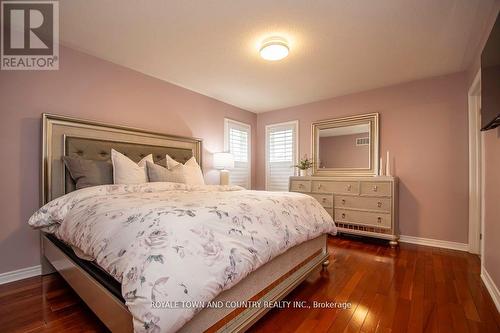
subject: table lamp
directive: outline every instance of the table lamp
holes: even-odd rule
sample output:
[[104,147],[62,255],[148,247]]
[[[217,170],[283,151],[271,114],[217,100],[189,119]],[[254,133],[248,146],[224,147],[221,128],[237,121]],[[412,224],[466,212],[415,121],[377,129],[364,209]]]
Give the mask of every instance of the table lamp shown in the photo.
[[232,154],[228,152],[219,152],[214,154],[213,161],[214,168],[220,170],[220,185],[229,185],[229,173],[228,169],[230,169],[234,168],[234,158]]

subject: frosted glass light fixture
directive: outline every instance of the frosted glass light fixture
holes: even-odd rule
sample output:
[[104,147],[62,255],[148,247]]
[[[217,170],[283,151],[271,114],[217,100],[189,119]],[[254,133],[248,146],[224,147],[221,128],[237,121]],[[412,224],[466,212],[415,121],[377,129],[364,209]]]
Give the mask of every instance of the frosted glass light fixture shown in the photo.
[[287,41],[283,38],[279,37],[272,37],[264,40],[260,49],[260,55],[263,59],[271,61],[277,61],[287,57],[289,53],[289,49]]

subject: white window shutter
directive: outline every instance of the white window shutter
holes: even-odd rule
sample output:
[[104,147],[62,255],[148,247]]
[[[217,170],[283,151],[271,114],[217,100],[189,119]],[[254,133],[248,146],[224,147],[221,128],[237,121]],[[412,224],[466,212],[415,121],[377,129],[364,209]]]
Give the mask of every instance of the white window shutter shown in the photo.
[[251,187],[251,129],[250,125],[227,119],[225,119],[225,150],[233,154],[234,158],[234,168],[230,172],[230,184],[237,185],[250,189]]
[[297,149],[298,133],[298,121],[284,123],[266,126],[266,190],[271,191],[288,191],[289,177],[295,175],[295,169],[294,167],[297,163],[298,147]]

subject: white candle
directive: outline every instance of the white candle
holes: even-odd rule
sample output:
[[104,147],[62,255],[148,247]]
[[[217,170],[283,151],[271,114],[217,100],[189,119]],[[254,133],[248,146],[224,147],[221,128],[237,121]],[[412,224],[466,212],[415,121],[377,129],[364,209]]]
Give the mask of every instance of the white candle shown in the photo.
[[383,176],[383,159],[384,158],[380,157],[379,172],[379,176]]
[[390,166],[391,162],[390,164],[390,158],[389,151],[387,151],[386,164],[386,176],[391,176]]

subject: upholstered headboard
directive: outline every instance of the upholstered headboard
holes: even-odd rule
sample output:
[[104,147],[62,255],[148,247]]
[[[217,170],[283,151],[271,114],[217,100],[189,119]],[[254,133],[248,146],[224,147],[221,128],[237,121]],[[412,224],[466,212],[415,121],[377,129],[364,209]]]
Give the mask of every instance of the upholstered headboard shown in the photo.
[[152,154],[155,162],[162,160],[168,154],[177,161],[184,162],[194,155],[201,166],[201,140],[194,138],[174,136],[121,126],[105,124],[60,116],[44,114],[42,120],[43,124],[42,183],[42,204],[74,190],[75,185],[64,166],[62,159],[63,156],[79,157],[94,160],[109,160],[111,149],[115,149],[135,161],[139,161],[144,156]]
[[[111,149],[115,149],[131,159],[137,162],[147,155],[152,154],[153,158],[156,163],[163,164],[166,154],[179,162],[184,163],[193,156],[193,151],[189,149],[170,147],[146,145],[141,144],[120,142],[77,137],[66,136],[65,145],[65,149],[64,156],[77,157],[90,160],[110,160],[111,153]],[[65,175],[65,194],[75,190],[75,184],[67,169]]]

